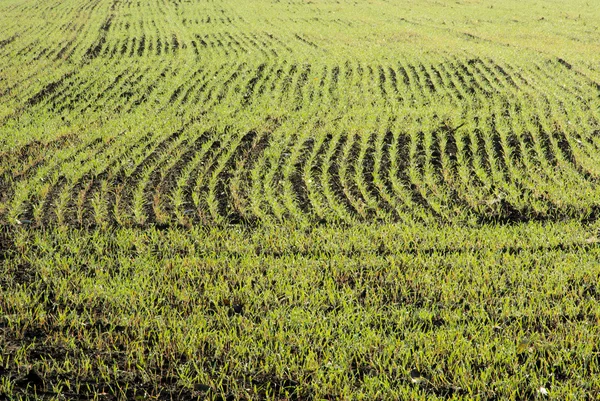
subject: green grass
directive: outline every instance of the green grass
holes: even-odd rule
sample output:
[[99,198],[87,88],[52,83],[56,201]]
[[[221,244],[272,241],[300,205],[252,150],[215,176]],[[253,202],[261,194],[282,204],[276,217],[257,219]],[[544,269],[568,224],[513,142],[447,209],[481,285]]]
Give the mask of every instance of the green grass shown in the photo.
[[600,214],[600,9],[589,1],[480,1],[372,0],[251,1],[5,0],[0,5],[0,399],[407,399],[595,399],[600,397],[598,218]]
[[[251,231],[243,228],[174,230],[122,229],[107,232],[74,230],[10,230],[14,240],[2,266],[2,366],[14,375],[25,376],[31,366],[45,374],[44,396],[134,397],[217,397],[237,399],[436,399],[453,398],[510,399],[543,398],[538,390],[545,387],[553,399],[580,399],[598,396],[599,276],[598,227],[582,227],[577,224],[530,224],[511,227],[464,228],[385,225],[356,225],[348,229],[317,227],[305,231],[280,225]],[[21,394],[22,390],[6,378],[0,387],[5,394]]]

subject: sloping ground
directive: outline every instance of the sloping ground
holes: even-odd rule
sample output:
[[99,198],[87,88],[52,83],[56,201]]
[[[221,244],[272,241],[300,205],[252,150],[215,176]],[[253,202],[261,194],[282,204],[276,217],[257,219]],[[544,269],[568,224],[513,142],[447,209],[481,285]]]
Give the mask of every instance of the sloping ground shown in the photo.
[[[40,226],[50,222],[77,225],[116,223],[122,225],[212,223],[273,220],[353,222],[376,219],[388,221],[517,221],[574,218],[582,220],[597,219],[600,129],[597,121],[600,91],[597,84],[555,60],[541,61],[525,69],[483,58],[447,57],[439,61],[426,59],[376,64],[353,62],[333,65],[285,62],[264,62],[255,67],[245,63],[175,68],[164,61],[159,69],[124,66],[109,67],[115,78],[99,78],[87,68],[67,73],[27,98],[24,114],[50,117],[41,129],[59,118],[76,121],[59,129],[60,135],[28,141],[23,145],[6,146],[2,153],[3,221],[29,220]],[[16,129],[20,118],[14,117],[3,130]],[[78,116],[89,114],[99,118],[80,123]],[[104,121],[109,110],[117,117]]]

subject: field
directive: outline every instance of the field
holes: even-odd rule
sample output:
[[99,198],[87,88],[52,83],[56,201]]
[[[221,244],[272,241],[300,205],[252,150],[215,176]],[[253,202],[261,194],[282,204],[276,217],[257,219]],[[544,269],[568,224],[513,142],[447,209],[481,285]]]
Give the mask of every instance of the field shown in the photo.
[[282,400],[599,399],[600,387],[600,7],[588,0],[452,0],[0,0],[0,399],[86,400],[147,399]]

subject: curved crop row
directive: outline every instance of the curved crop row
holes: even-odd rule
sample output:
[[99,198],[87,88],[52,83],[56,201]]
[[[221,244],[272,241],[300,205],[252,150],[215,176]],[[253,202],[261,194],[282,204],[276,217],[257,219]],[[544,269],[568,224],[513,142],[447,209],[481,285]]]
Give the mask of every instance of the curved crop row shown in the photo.
[[[326,64],[282,61],[240,62],[194,66],[168,58],[143,66],[126,61],[112,61],[99,68],[91,64],[59,74],[48,83],[21,89],[20,96],[26,99],[19,114],[53,113],[55,119],[72,118],[73,113],[95,113],[101,134],[87,140],[75,141],[47,158],[52,142],[31,141],[2,154],[0,214],[4,220],[49,224],[101,225],[106,224],[216,224],[279,221],[355,223],[374,220],[385,221],[504,222],[537,219],[594,219],[598,216],[600,128],[596,114],[598,103],[593,80],[554,60],[524,68],[483,57],[424,57],[417,62],[413,60],[371,64],[355,61]],[[104,119],[107,111],[141,122],[150,111],[157,113],[154,120],[124,127],[121,121]],[[106,32],[125,23],[115,17],[99,27]],[[239,46],[261,40],[248,36],[238,40]]]

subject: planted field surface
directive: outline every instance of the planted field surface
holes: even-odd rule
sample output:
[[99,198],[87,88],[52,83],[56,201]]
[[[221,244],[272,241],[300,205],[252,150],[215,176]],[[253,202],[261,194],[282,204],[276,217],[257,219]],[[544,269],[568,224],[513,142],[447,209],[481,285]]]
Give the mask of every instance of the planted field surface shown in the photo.
[[[187,69],[144,71],[119,79],[133,69],[124,65],[115,79],[82,90],[82,75],[94,76],[91,72],[68,74],[31,96],[26,104],[41,114],[58,112],[66,119],[98,108],[103,110],[84,137],[69,128],[56,137],[8,147],[2,155],[4,196],[1,214],[8,223],[26,219],[37,224],[171,224],[301,220],[351,223],[376,219],[388,221],[516,221],[574,218],[584,220],[598,217],[599,177],[598,84],[565,68],[559,61],[547,61],[524,70],[483,58],[448,57],[443,60],[424,60],[373,65],[356,62],[328,65],[264,62],[255,68],[243,63]],[[104,122],[107,109],[120,118]],[[150,122],[146,118],[156,108]],[[112,89],[120,83],[126,88]]]
[[[591,220],[598,218],[600,80],[591,60],[577,62],[586,52],[569,61],[509,38],[496,42],[468,33],[476,28],[445,29],[394,15],[402,11],[406,4],[338,5],[331,3],[271,5],[267,3],[232,4],[225,2],[77,2],[36,5],[27,1],[4,4],[6,24],[2,49],[2,131],[0,217],[8,224],[26,221],[36,225],[179,225],[279,221],[355,223],[363,221],[472,222],[505,222],[566,219]],[[32,21],[9,22],[26,12]],[[371,22],[380,6],[386,16]],[[590,42],[587,51],[600,50]]]
[[473,397],[522,399],[550,395],[559,399],[598,396],[598,313],[597,230],[600,204],[600,9],[585,1],[499,1],[492,5],[477,1],[249,1],[6,0],[0,3],[0,269],[0,355],[0,394],[30,394],[36,381],[47,398],[80,395],[110,398],[141,396],[308,399]]
[[592,399],[598,397],[600,360],[600,308],[598,228],[581,228],[579,224],[548,225],[532,224],[526,227],[493,227],[470,229],[356,225],[350,229],[318,228],[306,231],[281,226],[249,231],[238,229],[167,231],[127,229],[108,234],[97,231],[18,231],[9,247],[1,278],[3,316],[0,340],[3,393],[17,395],[32,390],[34,381],[26,377],[32,366],[43,377],[45,397],[124,399],[298,399],[528,399],[543,398],[543,388],[556,399]]

